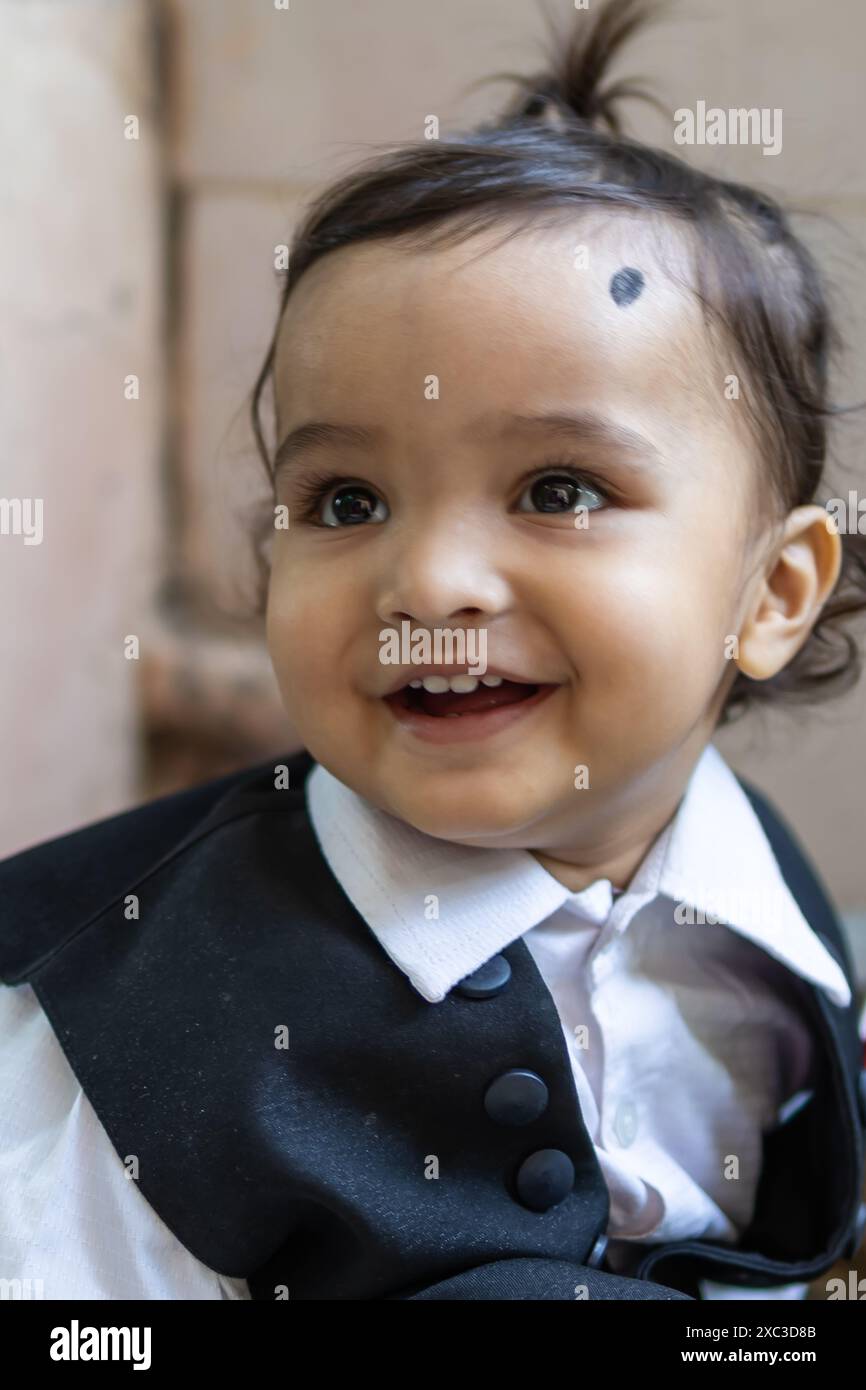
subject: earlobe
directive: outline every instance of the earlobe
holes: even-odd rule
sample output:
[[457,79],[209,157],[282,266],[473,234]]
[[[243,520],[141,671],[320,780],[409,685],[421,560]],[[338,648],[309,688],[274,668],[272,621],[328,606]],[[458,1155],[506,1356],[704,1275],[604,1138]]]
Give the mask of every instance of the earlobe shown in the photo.
[[773,660],[776,650],[775,644],[768,643],[766,639],[767,634],[759,622],[745,629],[739,640],[739,653],[734,663],[742,674],[753,680],[760,681],[768,679],[775,675],[784,663]]
[[795,508],[787,518],[782,536],[775,549],[775,556],[766,572],[751,615],[742,627],[735,661],[739,670],[750,679],[765,680],[775,675],[790,662],[806,641],[826,600],[833,591],[841,568],[842,548],[838,533],[824,508],[816,504]]

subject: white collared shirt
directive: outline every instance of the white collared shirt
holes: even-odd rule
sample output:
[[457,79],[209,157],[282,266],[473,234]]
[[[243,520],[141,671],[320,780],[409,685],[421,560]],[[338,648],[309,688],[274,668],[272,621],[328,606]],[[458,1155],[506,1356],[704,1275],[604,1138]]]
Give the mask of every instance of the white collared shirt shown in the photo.
[[[582,1113],[611,1194],[610,1260],[636,1241],[696,1236],[735,1241],[751,1216],[761,1154],[761,1134],[785,1104],[799,1105],[808,1086],[811,1038],[788,987],[796,977],[818,984],[839,1004],[851,999],[844,974],[800,915],[747,798],[719,754],[710,746],[697,765],[678,812],[651,849],[625,892],[616,896],[608,879],[571,894],[526,851],[480,850],[436,840],[378,810],[317,765],[306,781],[312,825],[331,869],[391,960],[434,1007],[458,981],[522,935],[553,997],[568,1045]],[[136,1188],[80,1086],[30,985],[0,989],[0,1278],[35,1281],[39,1297],[73,1299],[245,1299],[247,1282],[216,1274],[186,1250]],[[704,1297],[800,1297],[807,1285],[755,1292],[702,1281]],[[672,916],[676,902],[730,919],[730,926],[678,924]],[[739,1178],[724,1178],[725,1155],[739,1160]],[[733,904],[728,889],[733,864],[740,893]],[[438,898],[439,919],[428,916],[429,894]]]
[[[609,1263],[626,1261],[626,1242],[696,1238],[736,1243],[751,1221],[762,1161],[763,1134],[808,1101],[814,1039],[798,1000],[803,980],[819,986],[839,1005],[852,998],[844,973],[804,918],[785,882],[760,823],[741,785],[712,744],[697,763],[677,812],[650,848],[624,893],[602,878],[577,893],[564,888],[528,851],[469,848],[431,837],[377,809],[318,765],[306,780],[307,802],[316,836],[336,878],[389,957],[433,1006],[465,976],[522,936],[554,1000],[569,1051],[581,1112],[610,1193]],[[808,1286],[800,1283],[762,1296],[800,1297]],[[729,1286],[703,1281],[704,1296],[724,1297]]]

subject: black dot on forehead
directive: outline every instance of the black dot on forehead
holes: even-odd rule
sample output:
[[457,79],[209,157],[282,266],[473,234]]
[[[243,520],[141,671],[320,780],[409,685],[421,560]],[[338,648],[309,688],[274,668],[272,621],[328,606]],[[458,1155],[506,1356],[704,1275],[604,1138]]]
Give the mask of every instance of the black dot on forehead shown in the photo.
[[635,301],[641,294],[645,283],[644,276],[640,270],[630,267],[624,267],[616,272],[611,278],[610,287],[610,293],[615,303],[621,307],[625,307]]

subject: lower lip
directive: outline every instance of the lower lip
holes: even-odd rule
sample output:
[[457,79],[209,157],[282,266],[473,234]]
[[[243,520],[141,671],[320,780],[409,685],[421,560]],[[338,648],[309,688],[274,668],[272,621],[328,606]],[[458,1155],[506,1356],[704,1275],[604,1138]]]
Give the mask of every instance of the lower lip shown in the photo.
[[520,721],[547,700],[560,686],[548,684],[540,686],[535,694],[523,700],[474,714],[470,713],[453,717],[434,717],[413,709],[407,709],[385,701],[386,706],[397,722],[414,736],[428,743],[441,744],[476,741],[489,737]]

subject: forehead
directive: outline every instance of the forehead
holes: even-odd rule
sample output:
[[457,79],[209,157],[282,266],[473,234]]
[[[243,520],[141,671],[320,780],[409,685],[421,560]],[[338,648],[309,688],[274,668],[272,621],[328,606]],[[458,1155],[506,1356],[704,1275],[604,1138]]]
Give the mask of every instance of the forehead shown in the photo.
[[692,248],[682,232],[663,219],[634,214],[592,214],[522,231],[503,242],[507,223],[448,247],[411,247],[391,239],[356,244],[326,255],[307,271],[291,296],[278,334],[274,373],[280,435],[304,418],[395,417],[402,409],[408,428],[424,396],[423,385],[430,376],[438,377],[440,402],[453,422],[485,407],[514,409],[516,405],[590,404],[606,408],[625,423],[635,417],[663,448],[679,430],[728,427],[723,373],[694,293]]

